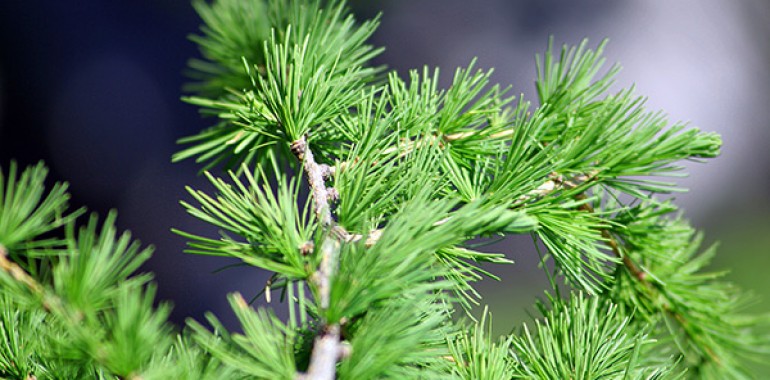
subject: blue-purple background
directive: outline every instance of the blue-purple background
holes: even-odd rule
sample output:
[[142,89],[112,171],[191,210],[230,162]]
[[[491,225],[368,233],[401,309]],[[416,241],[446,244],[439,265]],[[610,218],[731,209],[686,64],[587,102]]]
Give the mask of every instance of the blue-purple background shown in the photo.
[[[199,20],[187,1],[162,0],[104,1],[33,1],[7,0],[0,3],[0,167],[14,158],[24,166],[44,159],[52,170],[51,179],[70,181],[74,205],[85,205],[101,214],[114,207],[120,211],[119,225],[158,250],[145,269],[156,272],[160,297],[176,304],[173,317],[177,323],[189,316],[200,319],[204,311],[212,310],[232,323],[224,295],[237,289],[249,298],[265,284],[265,274],[248,268],[234,268],[215,275],[211,272],[233,261],[182,254],[184,242],[168,230],[173,227],[200,233],[215,233],[186,215],[177,202],[186,196],[183,186],[205,187],[194,163],[170,164],[170,155],[177,149],[173,141],[208,126],[193,107],[179,102],[186,60],[198,53],[186,36],[197,31]],[[639,93],[649,96],[649,107],[664,110],[675,120],[688,120],[704,130],[722,132],[725,142],[723,156],[707,165],[688,165],[693,174],[682,182],[694,191],[677,196],[697,225],[708,230],[708,241],[724,240],[717,265],[736,268],[731,278],[767,297],[770,235],[770,149],[770,2],[759,0],[738,1],[686,0],[673,2],[535,1],[396,0],[353,3],[361,18],[384,12],[382,25],[373,42],[388,49],[377,61],[403,72],[426,64],[443,68],[442,84],[447,85],[454,68],[477,56],[479,67],[496,69],[493,79],[533,98],[534,54],[543,52],[549,34],[559,43],[576,43],[587,36],[595,43],[608,36],[608,62],[619,61],[625,68],[619,76],[619,86],[636,85]],[[506,278],[502,283],[484,282],[483,287],[500,332],[520,323],[526,309],[545,287],[545,276],[538,270],[528,237],[499,245],[518,265],[491,269]]]

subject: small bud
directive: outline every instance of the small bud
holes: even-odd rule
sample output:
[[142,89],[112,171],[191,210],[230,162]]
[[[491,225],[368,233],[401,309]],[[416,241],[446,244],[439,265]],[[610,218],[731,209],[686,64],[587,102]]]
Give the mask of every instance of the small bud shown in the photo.
[[290,149],[294,155],[301,159],[304,157],[304,154],[306,150],[307,146],[306,142],[304,138],[301,138],[291,143],[290,148]]
[[308,241],[304,243],[298,248],[300,252],[303,256],[307,256],[313,253],[314,248],[314,244],[312,241]]
[[338,200],[340,196],[338,192],[335,188],[331,187],[326,188],[327,193],[327,197],[330,202],[334,202]]
[[334,169],[333,167],[326,164],[320,164],[319,166],[319,170],[323,179],[327,181],[331,178],[334,173]]

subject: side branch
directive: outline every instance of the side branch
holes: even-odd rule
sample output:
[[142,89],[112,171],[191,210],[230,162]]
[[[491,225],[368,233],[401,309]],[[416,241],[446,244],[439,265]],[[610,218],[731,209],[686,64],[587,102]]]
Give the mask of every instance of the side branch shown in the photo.
[[[522,196],[517,201],[519,204],[527,202],[533,199],[539,198],[563,189],[573,189],[581,185],[595,180],[599,173],[596,169],[586,173],[582,173],[569,178],[555,172],[549,174],[548,179],[537,188]],[[623,264],[630,273],[641,282],[647,286],[651,285],[646,279],[647,275],[642,269],[638,267],[628,255],[623,254],[620,246],[614,236],[607,229],[601,229],[601,236],[606,240],[614,256],[622,260]],[[578,207],[581,210],[590,213],[595,211],[592,205],[588,203],[584,203]],[[586,195],[581,193],[574,197],[579,200],[586,200]]]
[[[633,277],[637,279],[641,284],[651,291],[655,291],[656,285],[648,280],[648,276],[646,272],[637,265],[628,255],[623,253],[619,243],[615,237],[606,229],[602,229],[601,234],[607,241],[614,255],[622,260],[623,265]],[[689,322],[683,314],[674,310],[667,304],[661,306],[665,312],[672,316],[683,328],[690,339],[695,339],[690,330],[685,327],[689,325]],[[709,358],[718,364],[720,362],[718,357],[710,347],[706,346],[704,348]],[[594,212],[594,207],[587,203],[580,205],[581,210],[588,212]],[[575,198],[580,199],[586,199],[585,194],[580,194]]]
[[23,269],[17,264],[8,259],[8,250],[2,245],[0,245],[0,268],[11,276],[15,280],[29,288],[34,293],[41,295],[43,294],[43,290],[42,286]]
[[[557,191],[564,189],[571,189],[595,179],[599,172],[593,169],[591,172],[578,174],[572,177],[567,177],[555,172],[550,173],[545,181],[539,186],[526,194],[522,195],[515,201],[514,206],[519,206],[527,202],[540,198]],[[382,234],[382,229],[377,229],[371,230],[368,235],[356,234],[352,234],[347,231],[341,226],[333,226],[333,232],[341,242],[356,242],[364,240],[367,247],[373,246],[380,238]],[[622,257],[617,244],[607,231],[603,231],[603,235],[608,240],[618,258]],[[446,218],[434,223],[434,227],[447,222],[449,218]],[[627,257],[623,260],[630,260]],[[634,264],[629,261],[632,266]]]
[[7,248],[0,244],[0,269],[10,275],[14,280],[23,285],[35,295],[41,298],[42,302],[42,306],[45,311],[49,313],[55,313],[70,321],[79,319],[71,315],[66,309],[62,308],[62,300],[58,297],[46,291],[43,285],[34,278],[20,266],[8,258],[8,253]]

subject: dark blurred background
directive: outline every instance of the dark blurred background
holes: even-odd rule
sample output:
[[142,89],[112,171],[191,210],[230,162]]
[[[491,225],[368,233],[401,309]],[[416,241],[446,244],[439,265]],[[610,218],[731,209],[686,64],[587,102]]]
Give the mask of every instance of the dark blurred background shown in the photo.
[[[9,0],[0,2],[0,166],[6,167],[13,157],[23,166],[45,159],[53,180],[70,181],[74,204],[103,214],[114,207],[120,211],[119,225],[157,250],[145,269],[155,271],[161,298],[174,302],[173,320],[180,324],[186,316],[198,319],[209,309],[233,323],[224,295],[237,289],[250,298],[264,286],[266,274],[243,267],[212,273],[233,261],[182,254],[185,241],[169,232],[171,226],[197,233],[215,233],[186,215],[177,201],[186,198],[184,185],[206,188],[194,162],[169,163],[178,138],[196,133],[211,122],[200,118],[195,108],[179,102],[186,59],[197,55],[196,47],[185,36],[198,31],[199,19],[187,1],[167,0],[41,0],[33,1]],[[638,93],[649,97],[649,108],[665,110],[673,121],[684,120],[702,129],[722,133],[724,140],[723,156],[706,164],[687,164],[691,175],[680,181],[692,191],[676,196],[695,225],[706,230],[708,242],[722,241],[715,268],[733,268],[729,278],[765,298],[755,309],[770,310],[770,254],[770,148],[770,2],[763,0],[726,1],[708,0],[682,0],[677,2],[489,0],[471,2],[459,0],[354,1],[353,8],[361,19],[383,12],[382,24],[372,43],[388,48],[377,61],[403,73],[426,64],[443,68],[442,85],[447,85],[456,66],[466,66],[475,55],[481,68],[496,68],[492,79],[534,99],[534,55],[544,51],[549,34],[559,43],[573,44],[588,36],[594,44],[608,37],[607,60],[623,64],[617,89],[635,84]],[[485,281],[481,289],[495,316],[496,330],[503,333],[523,321],[535,297],[542,296],[547,284],[543,272],[535,269],[537,260],[528,237],[508,241],[503,248],[518,264],[490,269],[504,278],[502,284]]]

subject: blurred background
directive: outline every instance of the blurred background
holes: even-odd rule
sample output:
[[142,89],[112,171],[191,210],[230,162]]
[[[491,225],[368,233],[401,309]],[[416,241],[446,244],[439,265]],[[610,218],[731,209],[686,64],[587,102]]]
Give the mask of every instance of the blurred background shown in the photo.
[[[70,182],[73,204],[104,214],[111,208],[119,209],[119,227],[131,230],[143,243],[155,245],[157,251],[145,268],[156,273],[160,297],[174,303],[173,321],[181,324],[187,316],[201,320],[203,312],[211,309],[230,325],[234,322],[224,295],[237,289],[249,299],[264,287],[266,274],[241,266],[214,273],[233,261],[182,254],[184,243],[170,228],[211,235],[215,232],[186,215],[177,200],[188,199],[183,186],[206,188],[194,162],[170,163],[176,140],[207,127],[211,121],[200,118],[195,107],[179,102],[187,59],[199,53],[186,36],[198,31],[199,19],[186,0],[45,0],[29,1],[11,0],[0,2],[0,166],[6,167],[12,158],[24,166],[44,160],[51,169],[50,179]],[[361,20],[383,12],[382,24],[372,42],[388,49],[376,61],[404,73],[424,65],[443,68],[442,85],[449,85],[453,70],[478,56],[478,68],[495,68],[493,79],[534,100],[535,54],[544,52],[550,34],[557,44],[575,44],[587,36],[594,46],[605,38],[611,39],[605,55],[609,63],[620,62],[623,67],[616,89],[635,85],[638,93],[649,97],[648,108],[665,110],[673,121],[688,121],[702,130],[722,133],[724,140],[723,156],[706,164],[687,164],[691,175],[680,182],[692,190],[676,197],[696,226],[707,231],[707,242],[722,242],[714,268],[732,268],[729,279],[757,293],[763,300],[755,310],[770,310],[770,172],[770,2],[764,0],[723,1],[711,0],[647,1],[487,0],[470,2],[459,0],[354,1],[352,7]],[[503,333],[524,321],[535,297],[542,297],[547,283],[527,236],[496,245],[517,262],[513,266],[488,268],[505,279],[500,283],[485,280],[481,289],[494,314],[496,331]]]

